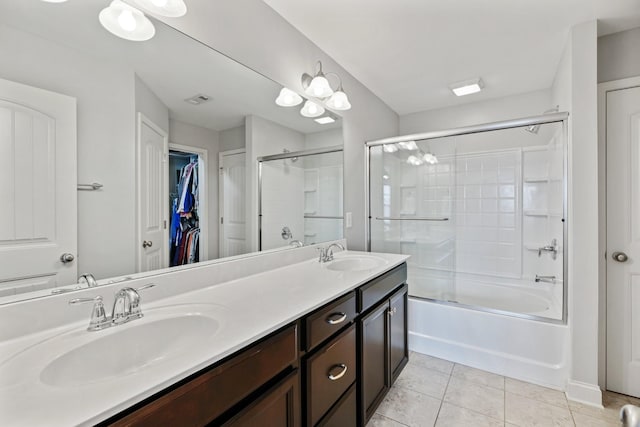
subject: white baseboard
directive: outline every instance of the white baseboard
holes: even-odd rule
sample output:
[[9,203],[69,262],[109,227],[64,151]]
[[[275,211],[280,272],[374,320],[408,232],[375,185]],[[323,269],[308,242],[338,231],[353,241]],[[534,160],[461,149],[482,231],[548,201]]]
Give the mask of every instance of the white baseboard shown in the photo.
[[591,384],[569,379],[567,381],[565,394],[568,400],[569,400],[602,409],[603,408],[602,401],[602,392],[600,388],[597,384]]

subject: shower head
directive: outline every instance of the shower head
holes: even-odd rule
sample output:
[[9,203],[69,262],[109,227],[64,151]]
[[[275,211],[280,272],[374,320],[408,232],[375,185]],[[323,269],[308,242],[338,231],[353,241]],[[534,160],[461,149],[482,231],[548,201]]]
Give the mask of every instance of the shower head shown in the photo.
[[[538,133],[540,128],[540,124],[536,124],[534,125],[530,125],[525,127],[525,130],[531,133],[536,134]],[[555,107],[544,111],[543,114],[553,113],[559,111],[559,105],[556,105]]]

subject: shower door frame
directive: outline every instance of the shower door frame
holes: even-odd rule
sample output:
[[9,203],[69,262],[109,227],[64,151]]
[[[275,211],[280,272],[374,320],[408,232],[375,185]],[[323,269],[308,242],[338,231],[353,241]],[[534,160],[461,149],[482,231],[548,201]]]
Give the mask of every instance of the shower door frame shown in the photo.
[[568,158],[568,126],[569,112],[564,112],[553,113],[495,122],[442,130],[404,135],[365,142],[364,147],[365,173],[365,213],[366,251],[371,252],[371,176],[370,172],[371,164],[370,148],[378,146],[402,142],[417,141],[479,133],[553,123],[561,123],[563,139],[563,182],[562,186],[563,200],[563,240],[562,244],[563,250],[563,296],[562,319],[554,319],[533,315],[512,312],[483,307],[438,300],[430,298],[410,296],[412,298],[420,299],[445,305],[450,305],[498,314],[557,324],[567,324],[568,312],[568,178],[569,163]]
[[[278,154],[262,156],[257,158],[258,166],[258,247],[258,251],[262,251],[262,169],[263,162],[268,161],[289,159],[291,158],[325,154],[344,151],[343,145],[334,145],[315,149],[311,149],[292,152],[286,152]],[[320,216],[315,218],[328,219],[344,219],[344,215],[341,217]],[[343,198],[344,198],[344,159],[343,157],[342,174]],[[343,221],[343,237],[345,234],[344,225]],[[343,201],[343,208],[344,206],[344,200]]]

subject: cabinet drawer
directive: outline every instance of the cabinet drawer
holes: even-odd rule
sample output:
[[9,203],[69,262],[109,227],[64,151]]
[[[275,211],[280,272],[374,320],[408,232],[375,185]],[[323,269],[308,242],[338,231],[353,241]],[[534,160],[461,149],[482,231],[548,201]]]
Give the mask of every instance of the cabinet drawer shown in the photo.
[[350,388],[335,406],[320,422],[317,427],[357,427],[357,413],[356,386],[354,383]]
[[407,272],[406,263],[399,266],[364,285],[357,290],[359,307],[359,312],[363,313],[368,309],[375,305],[394,290],[394,289],[405,282],[407,278]]
[[315,425],[322,417],[355,381],[356,375],[356,330],[354,324],[335,339],[322,348],[306,361],[307,387],[307,425]]
[[219,366],[207,371],[112,424],[116,426],[154,426],[167,425],[194,426],[205,425],[220,415],[288,367],[295,364],[297,360],[296,326],[291,326],[272,337],[242,352]]
[[310,315],[305,320],[305,349],[308,351],[350,323],[357,316],[355,292],[351,292],[343,297]]

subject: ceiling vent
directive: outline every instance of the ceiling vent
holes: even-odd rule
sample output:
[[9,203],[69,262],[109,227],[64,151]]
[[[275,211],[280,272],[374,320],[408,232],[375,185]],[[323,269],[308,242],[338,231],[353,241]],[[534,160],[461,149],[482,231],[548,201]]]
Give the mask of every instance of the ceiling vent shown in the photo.
[[212,99],[210,96],[202,94],[198,94],[190,98],[185,99],[185,103],[186,102],[193,105],[199,105],[206,102],[210,101]]

